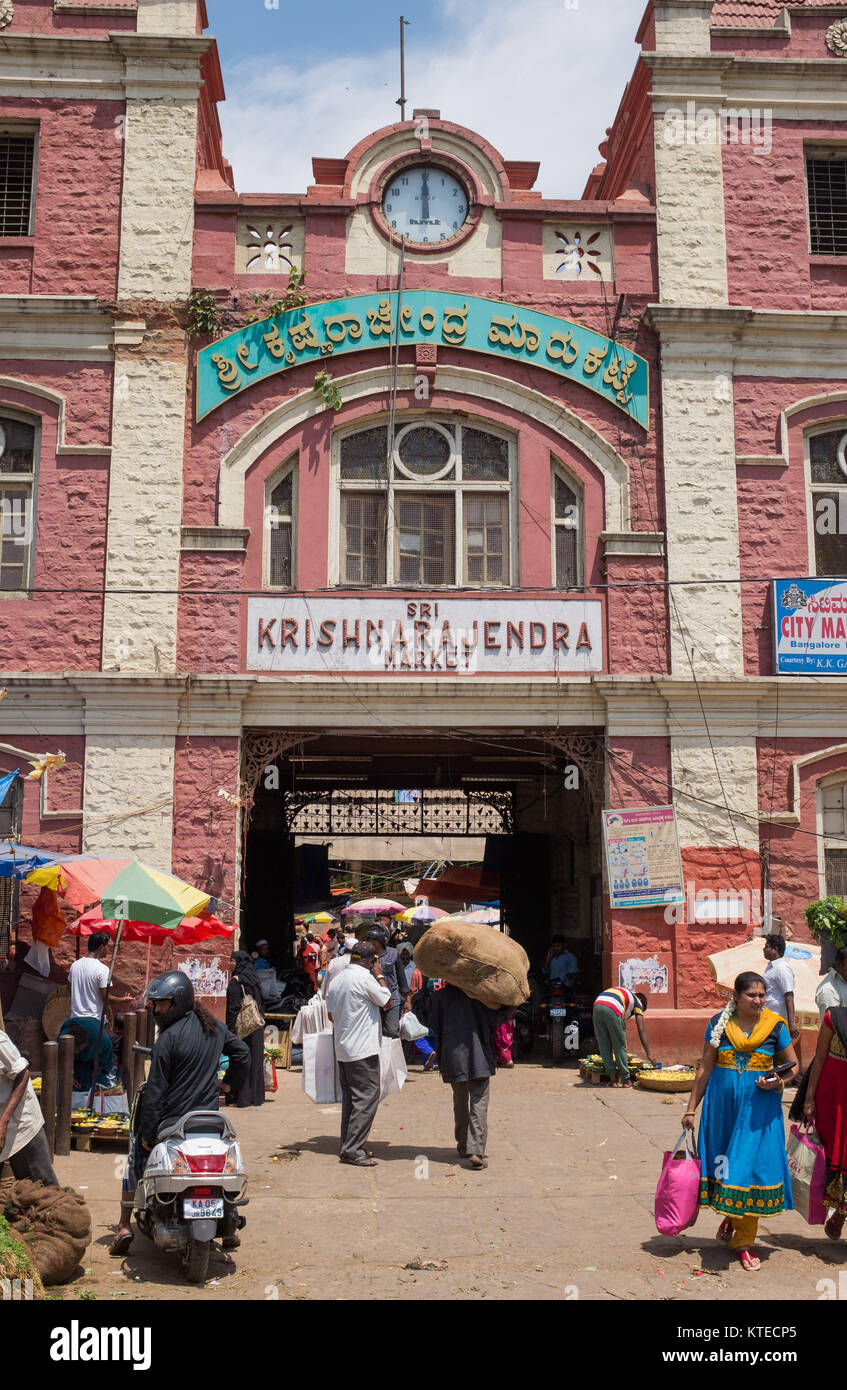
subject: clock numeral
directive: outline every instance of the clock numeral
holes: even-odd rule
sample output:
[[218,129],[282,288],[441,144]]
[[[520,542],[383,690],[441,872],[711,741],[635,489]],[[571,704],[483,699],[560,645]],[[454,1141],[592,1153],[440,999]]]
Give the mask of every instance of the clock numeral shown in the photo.
[[395,221],[394,219],[391,223],[392,228],[396,229],[397,225],[396,219]]
[[428,236],[423,236],[423,241],[424,243],[428,243],[430,239]]
[[446,239],[447,234],[443,232],[440,235],[440,240],[442,241]]
[[393,205],[389,203],[388,202],[385,206],[385,210],[388,214],[392,211]]
[[392,190],[393,197],[394,196],[399,196],[400,192],[400,188],[395,186]]
[[457,208],[458,214],[462,215],[465,211],[465,207],[463,204],[459,204]]
[[408,185],[409,181],[408,177],[402,177],[400,181],[403,186],[404,184],[404,186]]
[[454,187],[452,194],[453,197],[457,197],[459,192],[459,190],[458,189]]
[[459,223],[454,221],[452,225],[454,230],[459,228],[458,227]]

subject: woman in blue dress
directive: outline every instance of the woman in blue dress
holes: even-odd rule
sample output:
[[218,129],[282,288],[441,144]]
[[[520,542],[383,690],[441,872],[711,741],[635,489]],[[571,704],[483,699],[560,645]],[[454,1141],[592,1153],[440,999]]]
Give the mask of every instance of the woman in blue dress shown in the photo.
[[[735,979],[734,993],[725,1009],[710,1020],[702,1059],[698,1067],[683,1124],[693,1131],[697,1106],[705,1094],[699,1137],[701,1164],[700,1207],[710,1206],[724,1217],[716,1237],[737,1251],[744,1270],[756,1270],[761,1263],[752,1250],[760,1218],[793,1209],[781,1099],[785,1083],[798,1067],[786,1021],[763,1007],[767,984],[760,975],[746,971]],[[791,1063],[792,1069],[784,1078],[773,1075],[775,1063]]]

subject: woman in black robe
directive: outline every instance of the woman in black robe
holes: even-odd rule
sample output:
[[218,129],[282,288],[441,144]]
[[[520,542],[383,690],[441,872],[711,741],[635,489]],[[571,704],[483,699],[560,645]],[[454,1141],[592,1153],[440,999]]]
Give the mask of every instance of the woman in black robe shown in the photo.
[[[246,995],[254,999],[264,1020],[263,1000],[259,976],[253,967],[251,958],[246,951],[237,951],[232,954],[233,972],[227,989],[226,1002],[226,1026],[235,1033],[238,1016]],[[265,1098],[264,1083],[264,1028],[258,1028],[243,1039],[250,1052],[250,1067],[247,1079],[231,1099],[240,1108],[262,1104]]]

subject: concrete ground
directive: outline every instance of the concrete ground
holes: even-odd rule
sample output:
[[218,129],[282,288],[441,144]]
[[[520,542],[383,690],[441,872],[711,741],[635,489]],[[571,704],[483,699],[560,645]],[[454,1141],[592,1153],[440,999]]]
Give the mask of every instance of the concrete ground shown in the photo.
[[833,1243],[794,1212],[760,1223],[761,1271],[748,1275],[714,1238],[720,1218],[703,1211],[693,1232],[673,1240],[656,1234],[652,1202],[663,1151],[678,1138],[686,1098],[584,1085],[571,1064],[555,1069],[541,1058],[498,1073],[492,1083],[487,1170],[477,1173],[461,1167],[453,1144],[450,1088],[415,1065],[402,1092],[382,1105],[371,1137],[379,1167],[358,1171],[337,1161],[340,1106],[314,1106],[300,1090],[300,1072],[279,1073],[279,1092],[260,1109],[233,1111],[250,1178],[247,1225],[234,1258],[216,1250],[204,1288],[184,1284],[175,1259],[160,1253],[140,1234],[125,1260],[110,1259],[106,1249],[119,1202],[118,1155],[100,1151],[55,1160],[60,1181],[83,1190],[93,1215],[94,1239],[77,1279],[57,1293],[66,1300],[237,1299],[556,1300],[733,1300],[809,1300],[821,1298],[818,1282],[847,1269],[847,1242]]

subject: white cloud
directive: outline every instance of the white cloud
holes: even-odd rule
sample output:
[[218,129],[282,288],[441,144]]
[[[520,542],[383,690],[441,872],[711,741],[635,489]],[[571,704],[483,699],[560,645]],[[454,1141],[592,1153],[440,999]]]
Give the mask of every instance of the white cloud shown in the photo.
[[[536,186],[549,198],[578,198],[590,169],[600,160],[597,148],[613,118],[638,54],[634,39],[644,0],[575,0],[513,0],[435,0],[449,21],[450,41],[427,45],[410,35],[407,44],[407,116],[415,106],[439,108],[443,118],[474,129],[493,143],[507,159],[540,159],[542,168]],[[397,47],[382,50],[298,67],[294,61],[271,65],[265,59],[242,62],[227,72],[227,100],[220,108],[225,153],[232,163],[239,192],[303,192],[312,181],[311,156],[342,157],[366,134],[399,119]]]

